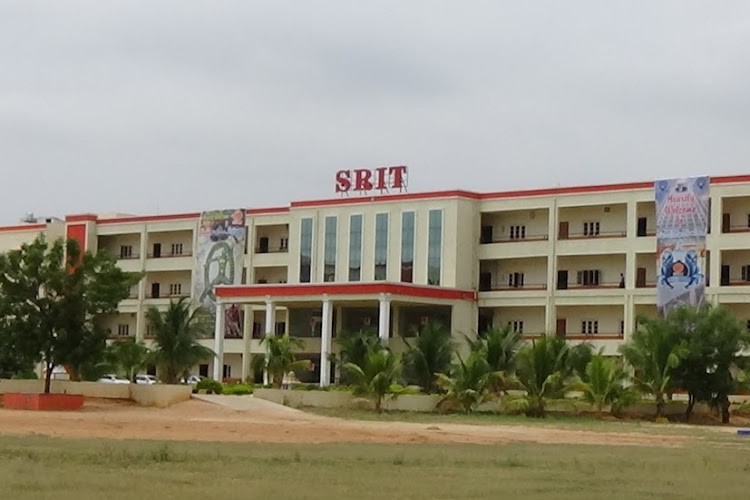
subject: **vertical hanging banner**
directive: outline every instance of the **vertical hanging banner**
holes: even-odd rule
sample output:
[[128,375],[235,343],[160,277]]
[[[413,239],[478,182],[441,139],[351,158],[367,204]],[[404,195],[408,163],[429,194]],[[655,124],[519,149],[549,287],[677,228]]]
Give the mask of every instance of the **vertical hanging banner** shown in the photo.
[[[193,297],[214,316],[216,308],[215,286],[241,284],[246,238],[245,209],[232,209],[203,212],[200,217],[196,245],[196,260],[193,275]],[[225,336],[238,338],[242,336],[242,311],[235,305],[231,305],[226,308],[225,327]]]
[[705,297],[705,252],[709,218],[709,178],[705,176],[692,178],[661,180],[655,182],[657,258],[657,306],[661,314],[665,316],[674,308],[683,305],[698,307],[703,304]]

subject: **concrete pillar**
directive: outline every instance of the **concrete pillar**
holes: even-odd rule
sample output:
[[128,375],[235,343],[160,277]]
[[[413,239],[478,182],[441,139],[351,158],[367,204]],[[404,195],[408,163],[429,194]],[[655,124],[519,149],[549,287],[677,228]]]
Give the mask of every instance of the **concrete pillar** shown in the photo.
[[623,322],[624,320],[624,330],[623,341],[629,340],[636,329],[634,296],[630,293],[625,296],[624,313]]
[[322,303],[321,339],[320,358],[320,386],[323,387],[330,385],[330,365],[329,356],[331,352],[332,324],[332,314],[333,310],[331,302],[329,298],[324,296]]
[[214,380],[221,381],[223,377],[223,364],[224,358],[223,354],[225,321],[225,304],[220,302],[216,303],[215,332],[214,347],[215,357],[213,371],[213,376]]
[[378,334],[381,341],[384,345],[388,345],[389,340],[390,328],[390,295],[386,294],[380,294],[379,303],[378,330]]
[[[275,335],[275,303],[270,299],[266,301],[265,316],[265,323],[266,335],[270,337]],[[268,372],[264,370],[263,380],[264,378],[264,385],[268,385],[270,382]],[[268,347],[266,344],[266,362],[268,359]]]
[[243,334],[242,370],[241,370],[243,381],[247,381],[248,377],[251,375],[250,370],[250,355],[252,331],[253,313],[252,308],[247,305],[243,305],[243,325],[242,323]]

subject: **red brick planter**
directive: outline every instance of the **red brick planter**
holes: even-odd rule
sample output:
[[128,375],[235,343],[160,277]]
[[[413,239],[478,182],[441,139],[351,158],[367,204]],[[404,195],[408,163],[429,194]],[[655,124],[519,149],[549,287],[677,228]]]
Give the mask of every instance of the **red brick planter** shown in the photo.
[[3,404],[6,409],[35,410],[44,411],[65,411],[78,410],[82,407],[84,400],[83,395],[57,394],[39,394],[17,393],[7,393],[3,395]]

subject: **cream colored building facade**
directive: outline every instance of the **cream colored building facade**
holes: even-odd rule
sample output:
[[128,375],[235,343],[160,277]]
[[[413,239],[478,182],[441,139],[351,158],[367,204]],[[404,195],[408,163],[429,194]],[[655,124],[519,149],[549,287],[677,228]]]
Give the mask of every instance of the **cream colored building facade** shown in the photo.
[[[196,367],[195,372],[230,379],[249,378],[250,356],[264,353],[259,339],[266,333],[288,333],[303,338],[304,352],[317,366],[309,381],[331,383],[336,376],[326,354],[336,351],[336,336],[342,331],[371,326],[396,350],[403,349],[403,339],[430,316],[449,324],[457,340],[487,327],[510,325],[530,338],[545,332],[560,334],[573,342],[588,341],[612,356],[633,331],[637,315],[656,315],[656,226],[653,182],[492,193],[458,191],[349,197],[296,203],[284,207],[246,210],[247,239],[242,284],[217,290],[219,308],[240,307],[244,314],[242,338],[224,338],[207,331],[205,344],[215,350],[218,356]],[[88,251],[111,251],[125,271],[143,272],[145,277],[120,306],[118,314],[103,319],[113,338],[134,337],[149,343],[150,332],[144,316],[149,306],[164,310],[172,299],[191,295],[198,213],[146,216],[83,214],[0,229],[0,250],[12,249],[44,232],[50,239],[65,235],[81,240]],[[740,318],[750,321],[750,176],[711,178],[711,225],[705,260],[708,301],[730,307]],[[217,315],[216,331],[223,331],[223,315]]]

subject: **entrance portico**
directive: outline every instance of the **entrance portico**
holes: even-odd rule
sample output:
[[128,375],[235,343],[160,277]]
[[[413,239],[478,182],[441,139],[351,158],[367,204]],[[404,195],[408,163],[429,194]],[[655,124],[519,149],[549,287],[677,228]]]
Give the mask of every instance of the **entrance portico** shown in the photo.
[[216,287],[217,313],[214,350],[216,357],[214,364],[214,377],[220,380],[221,374],[218,370],[223,366],[224,310],[228,304],[241,304],[247,306],[265,307],[265,335],[274,335],[276,309],[282,307],[286,309],[290,336],[306,338],[320,338],[319,356],[319,383],[323,388],[333,382],[330,358],[334,334],[343,331],[346,317],[347,330],[369,327],[377,327],[378,336],[384,344],[388,344],[394,336],[404,334],[415,321],[414,314],[420,311],[429,312],[431,308],[448,313],[442,314],[453,332],[457,333],[454,325],[456,318],[460,318],[459,324],[466,324],[466,318],[476,318],[476,295],[474,291],[398,283],[381,282],[375,283],[241,285]]

